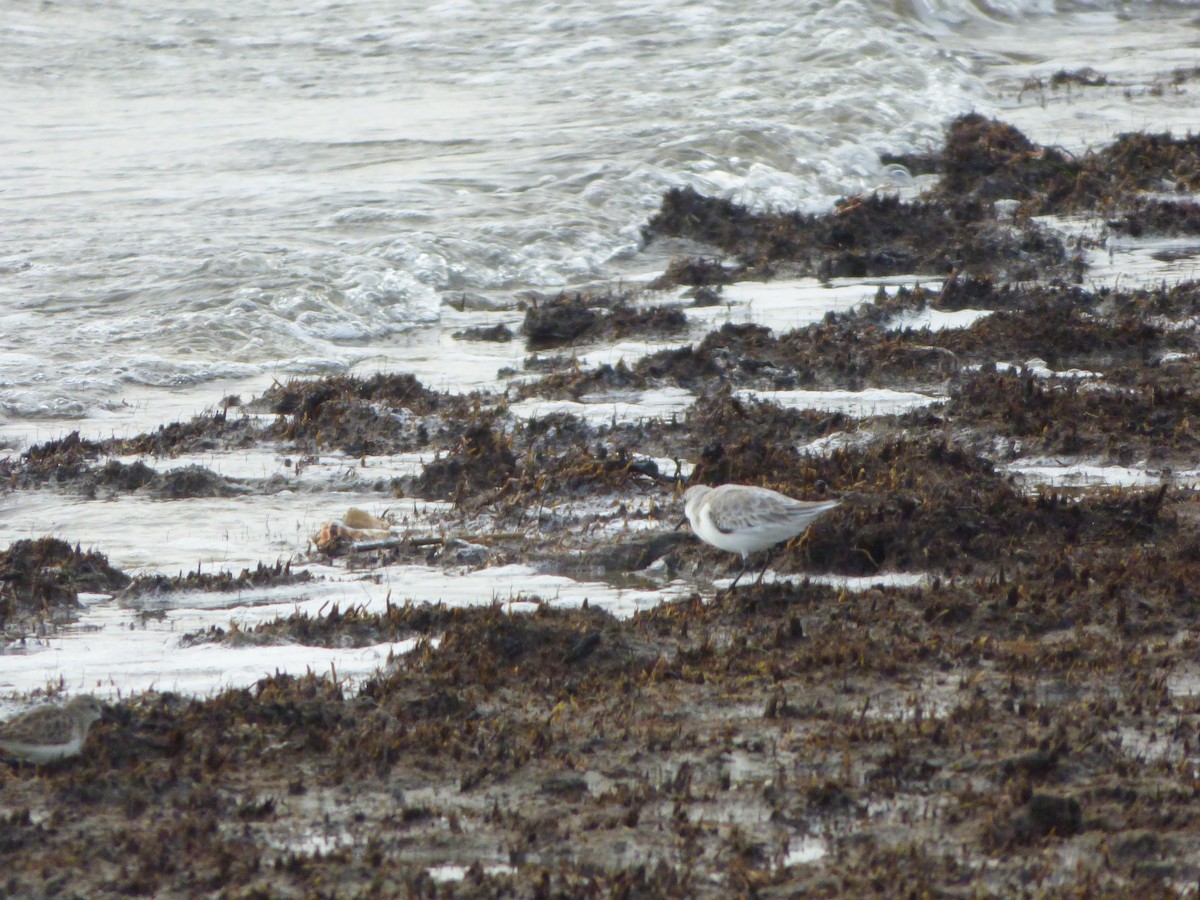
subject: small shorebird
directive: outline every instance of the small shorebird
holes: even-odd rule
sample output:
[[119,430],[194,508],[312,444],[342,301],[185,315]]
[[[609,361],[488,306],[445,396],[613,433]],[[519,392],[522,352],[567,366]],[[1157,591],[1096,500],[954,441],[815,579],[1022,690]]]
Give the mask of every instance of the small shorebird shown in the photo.
[[[728,590],[732,591],[746,570],[750,554],[769,548],[804,532],[818,517],[839,505],[838,501],[800,501],[772,490],[748,485],[726,484],[715,488],[701,485],[690,487],[684,494],[686,516],[697,536],[710,545],[743,556],[743,566]],[[757,583],[762,582],[767,567],[765,563]]]
[[16,760],[41,764],[56,761],[79,753],[92,724],[103,717],[103,708],[99,701],[91,695],[79,695],[61,707],[46,705],[32,710],[0,724],[0,753]]

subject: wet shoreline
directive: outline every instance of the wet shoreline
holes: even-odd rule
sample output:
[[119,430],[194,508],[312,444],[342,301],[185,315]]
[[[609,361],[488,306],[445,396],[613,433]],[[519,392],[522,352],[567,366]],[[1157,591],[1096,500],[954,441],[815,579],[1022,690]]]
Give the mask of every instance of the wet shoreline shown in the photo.
[[[920,200],[857,197],[824,216],[759,214],[694,194],[669,193],[648,234],[707,245],[706,255],[677,260],[652,288],[587,290],[524,300],[523,332],[473,333],[471,339],[520,340],[539,362],[502,392],[444,393],[403,374],[291,381],[188,422],[120,442],[67,437],[2,461],[9,491],[55,491],[102,503],[133,495],[169,502],[296,493],[324,454],[345,460],[355,496],[376,496],[390,540],[348,535],[239,575],[196,572],[145,584],[158,603],[178,590],[292,588],[296,577],[364,578],[412,565],[452,579],[514,565],[533,575],[627,586],[659,600],[622,607],[520,593],[509,602],[426,606],[394,599],[187,632],[187,647],[401,647],[375,674],[278,675],[201,699],[152,690],[120,699],[116,723],[97,725],[82,758],[45,772],[5,771],[7,890],[37,890],[47,866],[64,865],[68,890],[159,895],[284,893],[519,895],[630,892],[671,895],[1019,892],[1173,895],[1200,878],[1198,603],[1200,523],[1195,488],[1198,286],[1087,290],[1078,283],[1090,248],[1034,218],[1084,211],[1121,233],[1190,234],[1194,203],[1142,202],[1147,188],[1194,188],[1200,143],[1135,135],[1084,161],[1032,143],[1009,125],[967,116],[953,123],[939,159],[940,188]],[[776,557],[767,583],[719,594],[728,557],[675,530],[682,481],[759,483],[805,499],[838,496],[843,504]],[[925,278],[790,331],[730,320],[688,343],[689,311],[720,308],[734,280],[905,276],[916,268]],[[0,571],[10,635],[70,612],[81,589],[147,599],[70,543],[10,546]],[[1062,487],[1015,475],[1049,459],[1159,472],[1155,486]],[[884,415],[802,407],[814,393],[887,391],[918,395],[914,405]],[[227,475],[171,458],[268,448],[287,462],[263,477]],[[628,339],[646,343],[638,359],[585,368],[564,351]],[[613,407],[605,422],[564,411],[514,416],[529,401]],[[617,415],[664,390],[679,407],[669,414]],[[964,327],[913,328],[914,316],[967,312]],[[376,477],[371,462],[385,458],[412,461]],[[854,589],[818,578],[880,577]],[[429,504],[408,517],[397,497]]]

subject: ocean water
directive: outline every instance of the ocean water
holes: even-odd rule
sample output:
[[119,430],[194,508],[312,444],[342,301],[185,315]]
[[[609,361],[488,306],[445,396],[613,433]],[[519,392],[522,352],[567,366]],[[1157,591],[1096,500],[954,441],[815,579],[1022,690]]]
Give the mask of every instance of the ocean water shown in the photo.
[[[498,368],[521,368],[524,345],[459,343],[451,332],[470,324],[519,323],[520,313],[462,313],[442,301],[464,291],[504,300],[524,289],[552,289],[660,272],[673,248],[642,243],[641,229],[668,188],[685,184],[760,208],[825,209],[837,198],[875,188],[912,188],[909,174],[880,162],[880,153],[936,147],[950,118],[972,110],[1006,118],[1038,140],[1081,150],[1132,129],[1187,131],[1198,119],[1197,82],[1173,83],[1172,71],[1197,66],[1200,17],[1191,3],[1027,0],[924,0],[736,3],[731,0],[536,4],[497,0],[205,3],[76,0],[16,5],[0,18],[0,456],[77,428],[89,436],[136,432],[197,413],[229,393],[254,394],[281,377],[385,368],[411,371],[435,389],[494,387]],[[624,615],[692,589],[679,581],[649,590],[574,581],[511,567],[456,574],[410,566],[390,566],[369,583],[322,565],[317,584],[257,595],[179,597],[149,618],[109,597],[90,597],[80,625],[0,656],[0,695],[56,684],[110,694],[149,687],[201,693],[280,671],[325,670],[352,677],[371,671],[402,645],[346,651],[179,648],[182,632],[235,621],[245,627],[297,609],[315,613],[335,602],[374,610],[402,600],[523,604],[531,591],[555,603],[591,603]],[[360,461],[331,454],[283,493],[215,501],[87,500],[50,490],[0,493],[0,545],[49,533],[102,551],[129,572],[229,569],[301,554],[315,529],[355,504],[379,515],[391,499],[354,491]],[[878,282],[731,287],[732,306],[687,310],[696,334],[729,319],[788,329],[873,296]],[[646,396],[584,399],[577,413],[596,420],[676,413],[692,399],[683,392],[646,392]],[[1135,243],[1095,259],[1094,279],[1185,277]],[[270,447],[191,461],[237,475],[288,471]],[[1052,91],[1045,83],[1053,72],[1091,66],[1109,77],[1108,87]],[[937,399],[874,394],[778,399],[864,408]],[[632,340],[579,352],[582,365],[629,359],[660,345]],[[613,535],[659,525],[633,507],[610,524]],[[424,506],[401,500],[406,527],[420,529]],[[369,460],[382,472],[419,465],[420,459]],[[547,403],[531,400],[514,413],[534,415]]]
[[[604,3],[448,2],[165,2],[73,0],[13,5],[0,23],[0,433],[11,447],[79,426],[99,434],[136,409],[145,421],[200,408],[229,389],[261,387],[273,377],[330,372],[411,355],[413,341],[433,340],[447,313],[440,300],[451,291],[475,291],[502,299],[523,288],[552,288],[661,268],[663,249],[643,247],[639,231],[668,187],[685,184],[755,205],[820,210],[837,198],[904,178],[880,164],[878,153],[935,145],[948,118],[969,110],[1001,112],[1029,73],[1088,65],[1133,76],[1193,63],[1200,30],[1186,3],[929,0],[735,3],[652,0]],[[1045,140],[1095,140],[1136,122],[1101,109],[1096,120],[1056,119],[1025,96],[1026,118]],[[1163,103],[1166,126],[1195,110]],[[1130,105],[1114,90],[1113,106]]]

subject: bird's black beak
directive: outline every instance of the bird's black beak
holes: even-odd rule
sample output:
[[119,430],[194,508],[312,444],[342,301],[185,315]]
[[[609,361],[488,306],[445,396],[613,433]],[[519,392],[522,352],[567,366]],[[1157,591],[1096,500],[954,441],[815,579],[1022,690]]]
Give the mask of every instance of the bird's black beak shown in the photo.
[[673,531],[679,531],[688,521],[685,515],[685,517],[681,519],[675,527]]

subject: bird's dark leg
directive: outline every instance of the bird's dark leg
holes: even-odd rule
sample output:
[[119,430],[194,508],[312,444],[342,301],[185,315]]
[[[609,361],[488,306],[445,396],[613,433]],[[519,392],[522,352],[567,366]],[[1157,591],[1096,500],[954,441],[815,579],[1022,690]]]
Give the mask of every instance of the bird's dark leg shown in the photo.
[[729,587],[723,590],[718,590],[714,596],[714,600],[719,599],[722,594],[727,594],[733,591],[741,577],[744,575],[747,569],[748,557],[743,557],[742,564],[738,573]]
[[756,584],[760,586],[763,582],[764,577],[772,558],[772,554],[769,549],[764,554],[764,563],[762,568],[760,571]]
[[744,557],[743,559],[741,568],[731,584],[726,590],[730,592],[735,588],[737,583],[747,570],[748,566],[748,557]]

